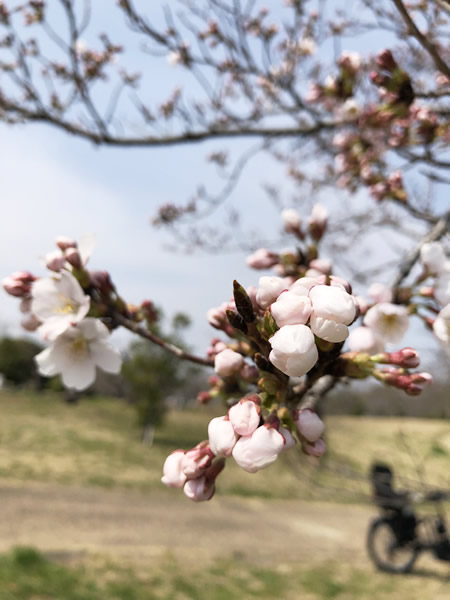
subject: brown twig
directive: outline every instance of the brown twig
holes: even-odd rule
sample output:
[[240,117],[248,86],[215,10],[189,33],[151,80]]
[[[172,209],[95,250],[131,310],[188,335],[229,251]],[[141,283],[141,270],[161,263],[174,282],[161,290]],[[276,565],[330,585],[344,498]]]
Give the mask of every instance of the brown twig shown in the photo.
[[402,1],[403,0],[392,0],[406,25],[410,33],[430,55],[439,71],[440,71],[450,78],[450,68],[444,61],[438,52],[436,47],[418,28],[414,22]]
[[117,313],[113,315],[116,322],[125,328],[159,346],[178,357],[180,359],[185,360],[205,366],[212,367],[214,363],[210,359],[197,356],[187,352],[180,348],[160,338],[145,328],[120,314]]

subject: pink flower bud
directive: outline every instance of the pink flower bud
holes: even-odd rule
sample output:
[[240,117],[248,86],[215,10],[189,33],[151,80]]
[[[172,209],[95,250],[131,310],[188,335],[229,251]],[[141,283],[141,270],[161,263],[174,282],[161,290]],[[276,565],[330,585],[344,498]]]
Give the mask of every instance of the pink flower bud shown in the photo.
[[211,400],[213,396],[212,395],[209,391],[200,391],[197,395],[197,401],[201,404],[206,404]]
[[279,433],[283,436],[284,440],[284,450],[290,449],[296,445],[296,441],[292,434],[290,430],[284,427],[280,426],[279,429]]
[[186,482],[183,489],[185,495],[190,499],[196,502],[206,501],[210,500],[213,496],[215,492],[215,487],[214,483],[210,484],[206,479],[204,475],[200,477],[195,479],[191,479]]
[[208,426],[208,430],[209,442],[211,450],[216,456],[222,456],[226,457],[231,456],[233,448],[239,437],[227,415],[222,417],[218,417],[211,420]]
[[218,353],[215,358],[215,369],[216,373],[223,377],[227,377],[239,372],[242,367],[244,363],[244,357],[240,354],[228,348]]
[[271,267],[279,262],[278,255],[264,248],[260,248],[246,258],[246,262],[249,267],[256,269],[266,269]]
[[300,377],[309,371],[316,364],[318,357],[318,351],[314,340],[314,336],[309,327],[301,325],[287,325],[280,328],[269,340],[272,347],[269,357],[271,363],[287,375],[295,377]]
[[387,71],[391,72],[398,66],[393,56],[391,51],[387,49],[384,49],[377,55],[376,60],[377,65],[381,68]]
[[301,296],[293,291],[283,291],[275,302],[270,306],[270,311],[276,322],[279,327],[286,325],[306,324],[312,312],[312,307],[310,299],[306,296]]
[[223,469],[225,465],[225,458],[219,458],[214,460],[209,467],[201,477],[193,479],[187,481],[184,487],[184,492],[187,497],[196,502],[210,500],[215,492],[215,481],[217,477]]
[[259,280],[259,285],[256,297],[257,303],[261,308],[265,309],[276,300],[283,290],[287,287],[284,279],[277,277],[261,277]]
[[351,74],[355,74],[360,69],[361,65],[361,56],[355,52],[343,51],[338,60],[339,66],[344,69]]
[[80,254],[77,248],[72,247],[67,249],[65,253],[65,257],[68,263],[74,267],[74,268],[79,269],[83,266]]
[[58,250],[54,251],[46,254],[44,258],[46,267],[51,270],[59,273],[64,266],[65,262],[65,258],[63,254]]
[[31,291],[31,285],[36,279],[36,277],[30,273],[25,271],[19,271],[13,273],[9,276],[3,279],[2,284],[6,292],[11,295],[17,297],[24,297],[29,295]]
[[252,382],[257,380],[259,376],[259,372],[258,368],[254,365],[246,363],[242,366],[239,375],[243,380],[247,381]]
[[287,208],[281,211],[281,215],[283,222],[285,231],[288,233],[300,233],[301,218],[297,210],[291,208]]
[[183,450],[176,450],[169,455],[166,459],[163,468],[163,476],[161,480],[163,483],[169,487],[181,488],[185,483],[187,478],[182,469],[182,464],[185,453]]
[[232,455],[236,462],[240,467],[248,472],[253,473],[269,466],[275,461],[284,447],[285,443],[283,436],[274,428],[266,425],[263,425],[255,430],[251,435],[241,437],[237,442],[233,449]]
[[226,310],[228,307],[228,303],[223,303],[220,307],[209,309],[207,312],[207,319],[210,324],[214,327],[218,329],[223,329],[226,323],[227,323]]
[[[89,277],[90,283],[104,294],[107,294],[114,290],[114,286],[109,273],[103,270],[104,271],[89,271]],[[144,300],[141,304],[141,308],[146,314],[146,319],[152,322],[157,320],[157,315],[156,311],[152,302],[148,300]],[[151,313],[151,319],[148,318]]]
[[314,240],[319,241],[322,237],[325,232],[327,227],[328,217],[328,211],[322,204],[316,203],[313,207],[312,212],[309,218],[309,230],[311,235]]
[[316,412],[310,409],[303,409],[298,412],[295,418],[295,423],[298,431],[306,440],[312,443],[319,439],[323,432],[325,427],[323,422],[317,414]]
[[[236,433],[245,436],[252,434],[256,430],[259,425],[261,411],[259,403],[255,402],[248,398],[242,398],[239,402],[230,408],[228,412],[228,417]],[[258,396],[255,397],[259,400]]]
[[77,248],[77,242],[74,240],[70,238],[63,236],[58,236],[56,239],[56,245],[63,251],[64,251],[70,248]]
[[205,441],[200,443],[192,449],[187,451],[184,455],[181,465],[183,473],[185,474],[188,479],[194,479],[201,476],[211,464],[214,455],[209,446],[209,443]]
[[415,349],[407,347],[402,349],[398,351],[392,352],[387,355],[388,360],[385,361],[388,363],[406,368],[414,368],[418,367],[420,363],[420,359],[419,354]]
[[321,457],[325,453],[326,449],[326,445],[323,439],[320,438],[311,444],[307,442],[303,444],[303,449],[306,454],[316,457]]
[[431,274],[439,274],[444,268],[446,261],[446,256],[444,246],[438,242],[430,242],[423,244],[422,249],[421,247],[420,258],[422,263]]

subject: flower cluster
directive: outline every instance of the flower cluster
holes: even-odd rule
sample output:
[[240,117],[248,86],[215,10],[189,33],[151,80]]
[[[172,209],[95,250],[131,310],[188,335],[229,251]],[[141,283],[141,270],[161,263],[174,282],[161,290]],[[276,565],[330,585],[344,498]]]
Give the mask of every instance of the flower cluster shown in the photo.
[[[331,376],[336,382],[340,377],[361,378],[372,377],[386,385],[395,387],[410,395],[417,395],[433,380],[428,373],[414,371],[420,364],[418,352],[411,347],[387,351],[386,346],[399,343],[408,329],[410,316],[418,313],[414,298],[418,295],[423,277],[433,276],[443,286],[446,280],[445,254],[439,245],[423,246],[422,259],[426,271],[411,288],[392,288],[380,283],[373,283],[368,290],[369,299],[353,295],[350,283],[332,274],[332,262],[318,256],[318,245],[326,231],[328,214],[324,207],[316,204],[305,228],[299,212],[292,208],[282,210],[281,217],[285,231],[296,237],[297,252],[274,252],[261,248],[247,258],[247,264],[257,270],[273,268],[278,275],[260,277],[258,286],[245,289],[235,280],[232,299],[209,311],[207,316],[211,325],[227,335],[228,341],[214,337],[206,354],[213,360],[216,374],[209,378],[209,389],[199,393],[199,401],[204,404],[213,398],[222,398],[230,407],[226,415],[213,419],[208,426],[209,441],[205,443],[211,455],[221,459],[232,457],[241,468],[252,473],[271,465],[284,450],[293,446],[297,438],[306,454],[318,457],[326,450],[322,436],[324,425],[313,409],[315,404],[307,395],[324,376]],[[440,313],[433,326],[440,331],[444,329],[443,321],[448,315],[449,308]],[[201,499],[209,499],[213,493],[209,487],[208,494],[201,494]]]
[[260,395],[252,394],[241,399],[229,409],[226,415],[213,418],[208,425],[208,440],[201,442],[189,451],[177,450],[169,455],[164,464],[162,481],[166,486],[181,488],[189,499],[199,502],[211,499],[215,491],[215,480],[224,467],[226,458],[232,457],[241,468],[250,473],[254,473],[273,464],[282,452],[295,446],[297,437],[305,453],[319,458],[325,451],[325,443],[322,437],[325,425],[315,412],[309,409],[304,409],[291,414],[285,411],[280,411],[280,417],[274,412],[270,413],[263,407]]
[[[84,280],[88,289],[93,289],[92,283],[103,278],[97,273],[90,274],[83,268],[88,258],[88,253],[83,253],[75,241],[64,238],[57,238],[58,251],[48,254],[45,258],[46,265],[54,274],[49,277],[37,278],[29,273],[21,272],[14,273],[3,280],[3,287],[9,294],[21,298],[20,310],[26,315],[22,324],[27,330],[38,330],[44,340],[51,342],[50,346],[37,355],[35,359],[40,374],[49,377],[60,375],[63,383],[67,388],[82,390],[90,386],[96,379],[96,366],[110,373],[119,373],[122,362],[119,352],[107,342],[111,331],[101,320],[92,316],[91,297],[85,291],[79,282]],[[104,274],[103,283],[108,278]]]

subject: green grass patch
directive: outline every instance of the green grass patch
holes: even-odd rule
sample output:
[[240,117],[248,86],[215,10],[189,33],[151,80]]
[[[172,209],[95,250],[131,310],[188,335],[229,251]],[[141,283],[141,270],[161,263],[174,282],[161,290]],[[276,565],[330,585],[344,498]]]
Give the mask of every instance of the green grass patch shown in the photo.
[[[156,430],[153,447],[143,446],[134,408],[123,401],[107,398],[85,398],[76,406],[63,404],[61,395],[56,393],[32,393],[1,391],[0,396],[0,478],[109,488],[118,487],[149,491],[163,488],[160,481],[162,466],[167,455],[177,448],[189,449],[206,437],[208,420],[224,412],[222,407],[198,407],[169,413],[164,424]],[[448,422],[436,420],[336,416],[327,418],[326,438],[329,450],[320,461],[310,460],[297,448],[282,455],[273,467],[252,475],[241,470],[230,459],[218,482],[218,494],[267,499],[316,499],[345,502],[367,501],[369,496],[367,474],[372,461],[388,458],[396,470],[398,486],[410,488],[410,481],[425,479],[430,486],[439,486],[442,479],[443,458],[447,458],[450,452],[450,427]],[[420,475],[415,471],[420,466]]]
[[449,581],[445,576],[429,577],[427,573],[414,576],[392,576],[344,563],[331,562],[313,566],[292,563],[272,566],[251,566],[240,560],[226,559],[206,567],[201,565],[189,566],[181,563],[169,556],[153,560],[139,570],[105,560],[99,563],[99,557],[90,564],[69,565],[53,561],[32,548],[15,548],[7,554],[0,555],[0,600],[252,600],[296,600],[303,598],[310,600],[372,600],[377,597],[386,600],[427,600],[444,599]]

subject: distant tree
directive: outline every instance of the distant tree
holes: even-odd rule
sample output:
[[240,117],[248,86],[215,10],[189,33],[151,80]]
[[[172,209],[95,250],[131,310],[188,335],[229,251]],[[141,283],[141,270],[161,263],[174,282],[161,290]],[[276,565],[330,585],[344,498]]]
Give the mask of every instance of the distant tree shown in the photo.
[[[177,392],[181,394],[183,388],[188,380],[191,380],[198,368],[190,366],[173,355],[166,352],[164,348],[141,341],[130,344],[129,357],[124,363],[122,369],[122,374],[129,387],[131,400],[135,403],[137,411],[139,423],[143,428],[143,442],[151,445],[156,427],[162,422],[168,406],[167,399]],[[176,343],[181,346],[181,331],[190,325],[190,320],[185,314],[179,313],[172,318],[172,330],[170,334],[165,336],[157,332],[167,343]],[[158,329],[154,325],[152,329]]]
[[39,385],[42,379],[38,374],[33,357],[42,350],[42,346],[34,341],[22,338],[16,338],[4,337],[0,339],[0,372],[8,383],[16,386],[28,384]]

